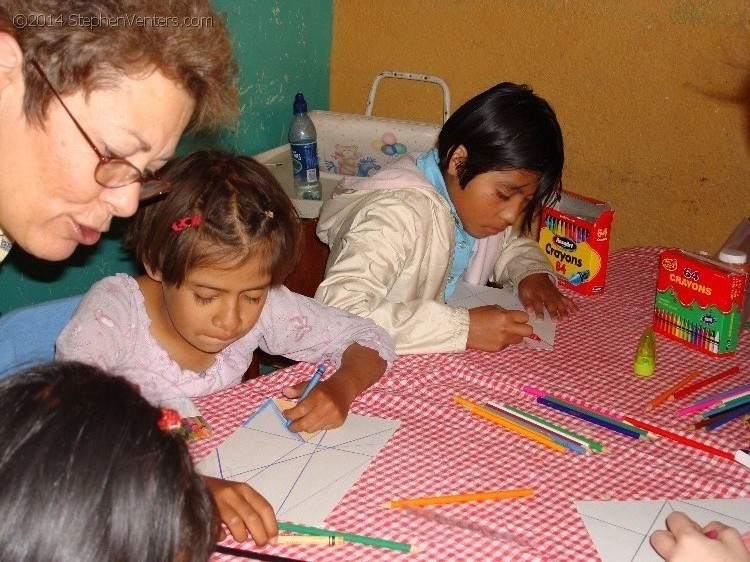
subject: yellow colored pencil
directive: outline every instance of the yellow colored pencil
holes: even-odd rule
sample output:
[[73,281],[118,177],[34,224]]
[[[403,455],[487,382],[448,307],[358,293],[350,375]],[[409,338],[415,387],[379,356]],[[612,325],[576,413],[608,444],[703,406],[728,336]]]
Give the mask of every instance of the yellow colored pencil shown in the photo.
[[277,535],[276,544],[281,545],[307,545],[330,546],[334,546],[343,544],[346,542],[344,538],[339,536],[329,536],[325,535],[321,536],[317,535]]
[[666,391],[652,399],[645,407],[645,411],[649,411],[672,398],[674,393],[698,377],[700,373],[699,371],[695,371],[686,376]]
[[522,497],[533,495],[534,490],[530,488],[524,488],[520,489],[514,489],[494,491],[468,493],[451,495],[427,497],[415,498],[392,500],[380,505],[390,508],[413,507],[420,506],[464,502],[502,499]]
[[543,435],[514,423],[487,410],[480,405],[458,396],[454,396],[454,401],[461,406],[467,409],[472,413],[495,423],[505,428],[539,443],[559,452],[566,453],[566,448]]

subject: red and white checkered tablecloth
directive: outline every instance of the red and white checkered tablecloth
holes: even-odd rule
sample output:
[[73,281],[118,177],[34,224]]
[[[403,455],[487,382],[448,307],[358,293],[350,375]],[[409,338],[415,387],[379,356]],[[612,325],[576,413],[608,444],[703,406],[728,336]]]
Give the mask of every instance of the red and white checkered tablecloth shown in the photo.
[[[685,432],[685,418],[677,418],[676,409],[695,397],[665,404],[646,414],[643,405],[695,369],[707,376],[738,364],[740,375],[711,386],[708,395],[750,380],[750,332],[741,334],[738,354],[730,358],[714,359],[657,335],[657,367],[655,376],[642,380],[632,373],[633,356],[641,332],[651,321],[659,248],[633,248],[612,253],[605,294],[588,298],[570,293],[582,312],[557,327],[553,352],[511,347],[500,353],[475,352],[401,357],[383,379],[355,401],[351,412],[401,420],[401,427],[326,520],[327,528],[418,544],[424,551],[416,555],[353,544],[334,547],[267,547],[263,552],[305,560],[347,561],[425,560],[477,561],[500,560],[557,561],[587,561],[600,559],[574,504],[575,500],[750,497],[750,472],[742,466],[660,438],[650,441],[637,441],[539,406],[521,389],[525,383],[594,405],[616,414],[627,414],[679,432]],[[452,398],[456,393],[478,401],[493,399],[524,408],[606,444],[612,454],[560,454],[455,407]],[[200,459],[229,436],[269,396],[277,395],[284,385],[310,378],[315,366],[300,364],[196,401],[216,433],[212,439],[192,445],[193,458]],[[379,504],[395,498],[520,487],[534,487],[532,498],[432,506],[426,509],[452,520],[472,523],[474,530],[418,515],[412,510],[384,509]],[[736,420],[710,433],[702,430],[690,436],[731,452],[750,443],[748,424]],[[232,560],[227,556],[214,555],[213,560]]]

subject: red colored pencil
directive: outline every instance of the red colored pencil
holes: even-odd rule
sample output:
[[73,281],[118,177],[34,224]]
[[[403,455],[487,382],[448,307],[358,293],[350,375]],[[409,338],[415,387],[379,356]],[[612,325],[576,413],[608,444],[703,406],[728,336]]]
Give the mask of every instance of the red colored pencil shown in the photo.
[[713,447],[666,430],[638,420],[625,416],[624,420],[629,423],[644,430],[662,436],[679,443],[708,453],[720,457],[730,460],[734,460],[734,454],[727,451],[721,450]]
[[708,385],[736,374],[740,371],[738,366],[734,366],[718,374],[703,380],[697,382],[689,386],[681,388],[673,394],[674,399],[678,400]]

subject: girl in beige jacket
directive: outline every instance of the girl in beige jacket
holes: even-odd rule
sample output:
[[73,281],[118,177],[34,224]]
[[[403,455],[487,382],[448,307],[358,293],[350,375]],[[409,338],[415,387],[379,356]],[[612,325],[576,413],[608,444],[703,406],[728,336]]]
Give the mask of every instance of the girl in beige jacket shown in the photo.
[[[322,209],[316,234],[331,250],[324,280],[314,298],[374,320],[394,337],[398,354],[464,351],[467,347],[495,352],[532,334],[528,313],[542,315],[545,307],[553,318],[564,318],[577,311],[576,304],[558,291],[550,264],[534,240],[520,236],[519,230],[529,231],[540,209],[559,196],[564,155],[561,130],[551,106],[527,87],[503,82],[469,100],[447,120],[438,137],[436,148],[421,154],[407,154],[373,177],[345,179]],[[485,306],[469,310],[445,304],[459,280],[482,285],[490,281],[515,288],[527,312]]]

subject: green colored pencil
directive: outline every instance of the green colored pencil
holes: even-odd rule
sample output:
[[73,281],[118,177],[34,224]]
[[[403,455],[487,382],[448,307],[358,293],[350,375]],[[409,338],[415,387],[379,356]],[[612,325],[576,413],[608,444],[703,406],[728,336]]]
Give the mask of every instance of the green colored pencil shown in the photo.
[[714,408],[709,411],[702,413],[702,417],[711,416],[722,413],[739,405],[743,405],[746,403],[750,403],[750,395],[745,395],[739,397],[733,398]]
[[559,434],[572,440],[585,445],[593,450],[601,453],[608,452],[600,443],[575,433],[523,410],[507,404],[497,404],[489,402],[490,405],[505,409],[521,417],[538,424],[546,428],[555,433]]
[[278,521],[278,529],[286,531],[296,533],[312,535],[320,535],[341,537],[347,542],[355,543],[407,552],[415,553],[421,551],[420,547],[401,542],[392,541],[373,537],[341,532],[286,522]]

